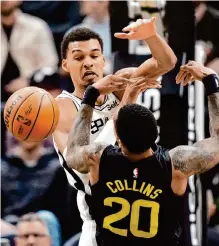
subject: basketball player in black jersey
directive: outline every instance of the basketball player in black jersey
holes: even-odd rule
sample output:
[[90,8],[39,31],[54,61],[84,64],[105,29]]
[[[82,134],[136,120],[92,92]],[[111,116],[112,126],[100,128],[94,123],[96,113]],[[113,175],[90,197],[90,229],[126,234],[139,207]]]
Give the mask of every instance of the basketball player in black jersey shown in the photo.
[[[104,81],[97,82],[87,88],[82,103],[77,119],[70,133],[68,141],[67,160],[68,166],[82,173],[89,173],[92,193],[92,212],[99,230],[98,245],[125,245],[170,246],[177,245],[177,233],[178,197],[184,195],[189,176],[209,170],[219,162],[219,79],[212,70],[192,61],[182,67],[177,77],[177,83],[183,81],[184,85],[195,79],[203,80],[208,98],[211,137],[196,143],[192,146],[179,146],[169,151],[154,144],[158,133],[156,122],[152,113],[145,107],[135,104],[129,104],[121,107],[115,120],[114,126],[120,148],[99,143],[89,144],[90,130],[90,123],[93,111],[93,107],[97,98],[101,94],[106,94],[111,92],[109,87],[104,86]],[[127,103],[124,98],[123,104]]]

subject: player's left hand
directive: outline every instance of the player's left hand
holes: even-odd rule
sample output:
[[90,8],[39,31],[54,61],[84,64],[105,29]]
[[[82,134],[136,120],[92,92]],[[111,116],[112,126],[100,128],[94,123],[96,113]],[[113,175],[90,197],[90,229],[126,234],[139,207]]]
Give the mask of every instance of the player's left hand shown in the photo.
[[[155,23],[156,17],[153,17],[149,19],[139,19],[135,22],[134,22],[122,29],[123,32],[121,33],[115,33],[114,35],[116,38],[134,40],[144,40],[156,34],[156,27]],[[127,32],[129,33],[124,33]]]
[[136,82],[138,80],[144,80],[144,78],[136,79],[136,78],[134,79],[126,78],[126,73],[122,73],[124,74],[116,75],[108,75],[94,83],[92,86],[99,90],[97,91],[102,95],[106,95],[116,91],[121,91],[125,90],[125,89],[128,84]]
[[159,81],[155,80],[152,80],[147,79],[143,80],[140,80],[134,83],[128,84],[124,93],[124,102],[125,104],[132,103],[136,103],[137,98],[139,94],[150,88],[151,89],[159,89],[162,87]]
[[195,61],[189,61],[188,63],[180,67],[180,70],[176,77],[176,83],[178,84],[182,82],[184,86],[193,81],[196,80],[202,81],[204,77],[210,74],[214,74],[216,72],[211,69],[202,65]]

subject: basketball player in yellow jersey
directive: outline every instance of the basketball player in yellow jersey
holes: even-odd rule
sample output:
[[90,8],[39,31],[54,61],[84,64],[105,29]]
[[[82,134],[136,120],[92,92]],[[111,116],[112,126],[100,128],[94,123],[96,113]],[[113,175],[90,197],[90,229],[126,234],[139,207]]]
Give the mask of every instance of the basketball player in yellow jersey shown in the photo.
[[73,168],[82,173],[89,173],[92,195],[91,211],[96,222],[98,231],[96,235],[98,245],[105,246],[119,246],[123,245],[130,246],[178,246],[178,238],[179,226],[177,219],[179,215],[179,197],[185,193],[189,176],[207,171],[219,163],[219,79],[213,70],[192,61],[182,67],[177,77],[177,83],[183,81],[184,85],[196,79],[203,81],[208,99],[208,104],[210,123],[210,138],[198,142],[191,146],[179,146],[171,150],[167,150],[154,144],[158,134],[156,121],[152,113],[145,107],[135,104],[128,104],[119,109],[118,115],[114,122],[114,128],[120,148],[100,142],[90,143],[90,125],[95,102],[100,94],[104,95],[111,92],[107,84],[97,82],[86,89],[80,110],[77,119],[70,132],[66,158],[69,168]]
[[[82,234],[79,245],[91,246],[96,245],[95,241],[96,225],[89,212],[88,205],[91,192],[88,183],[89,179],[89,175],[85,174],[81,174],[75,170],[67,167],[65,159],[65,151],[68,137],[72,124],[75,120],[76,114],[80,107],[82,98],[87,87],[97,81],[101,83],[106,83],[113,93],[106,95],[100,95],[94,108],[94,112],[91,124],[91,141],[94,142],[101,132],[106,124],[112,117],[112,112],[118,105],[123,95],[126,84],[134,81],[139,84],[141,77],[154,80],[174,67],[176,62],[176,58],[172,50],[167,44],[156,32],[155,18],[147,20],[138,20],[124,29],[127,31],[132,30],[129,34],[121,33],[114,34],[119,38],[137,39],[146,41],[152,53],[152,58],[147,60],[139,68],[131,68],[120,70],[114,75],[109,75],[103,78],[105,60],[102,53],[103,49],[103,42],[99,35],[91,30],[86,28],[80,28],[71,32],[63,39],[61,48],[62,52],[62,66],[64,70],[70,74],[75,90],[72,94],[65,91],[60,94],[57,99],[60,111],[60,119],[57,127],[54,133],[54,144],[60,159],[61,164],[64,168],[69,182],[72,186],[78,190],[77,197],[77,201],[82,220],[84,221],[82,230]],[[160,86],[155,83],[149,83],[147,79],[145,82],[149,88],[156,88]],[[110,135],[113,136],[113,125],[110,129]]]

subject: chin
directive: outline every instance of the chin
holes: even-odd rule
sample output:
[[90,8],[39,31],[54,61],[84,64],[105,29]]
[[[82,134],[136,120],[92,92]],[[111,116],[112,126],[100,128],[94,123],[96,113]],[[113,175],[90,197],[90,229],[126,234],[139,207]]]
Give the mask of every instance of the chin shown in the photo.
[[87,80],[85,85],[83,86],[86,88],[90,85],[94,84],[97,80],[95,79],[90,79],[92,80]]

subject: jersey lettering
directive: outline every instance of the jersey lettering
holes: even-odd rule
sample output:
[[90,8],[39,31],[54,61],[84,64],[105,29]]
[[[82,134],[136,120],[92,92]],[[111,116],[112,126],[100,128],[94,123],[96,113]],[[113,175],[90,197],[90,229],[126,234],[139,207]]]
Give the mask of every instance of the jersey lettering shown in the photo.
[[99,119],[92,121],[91,126],[91,133],[94,134],[100,130],[100,128],[104,126],[104,124],[103,119],[99,118]]
[[[128,229],[130,229],[130,231],[135,237],[144,238],[150,238],[155,237],[158,231],[158,221],[160,205],[157,202],[153,201],[145,200],[141,199],[134,201],[132,205],[125,199],[120,197],[107,197],[104,201],[104,206],[107,206],[112,207],[113,203],[116,203],[122,205],[121,210],[113,214],[109,215],[104,218],[103,227],[104,228],[109,230],[115,234],[126,237],[128,234]],[[150,226],[149,231],[144,231],[139,229],[139,226],[140,210],[144,208],[149,209],[150,209],[151,213],[150,218],[147,219],[150,221]],[[113,223],[121,220],[127,217],[129,214],[130,216],[130,223],[129,228],[121,229],[122,228],[117,228],[111,225]]]

